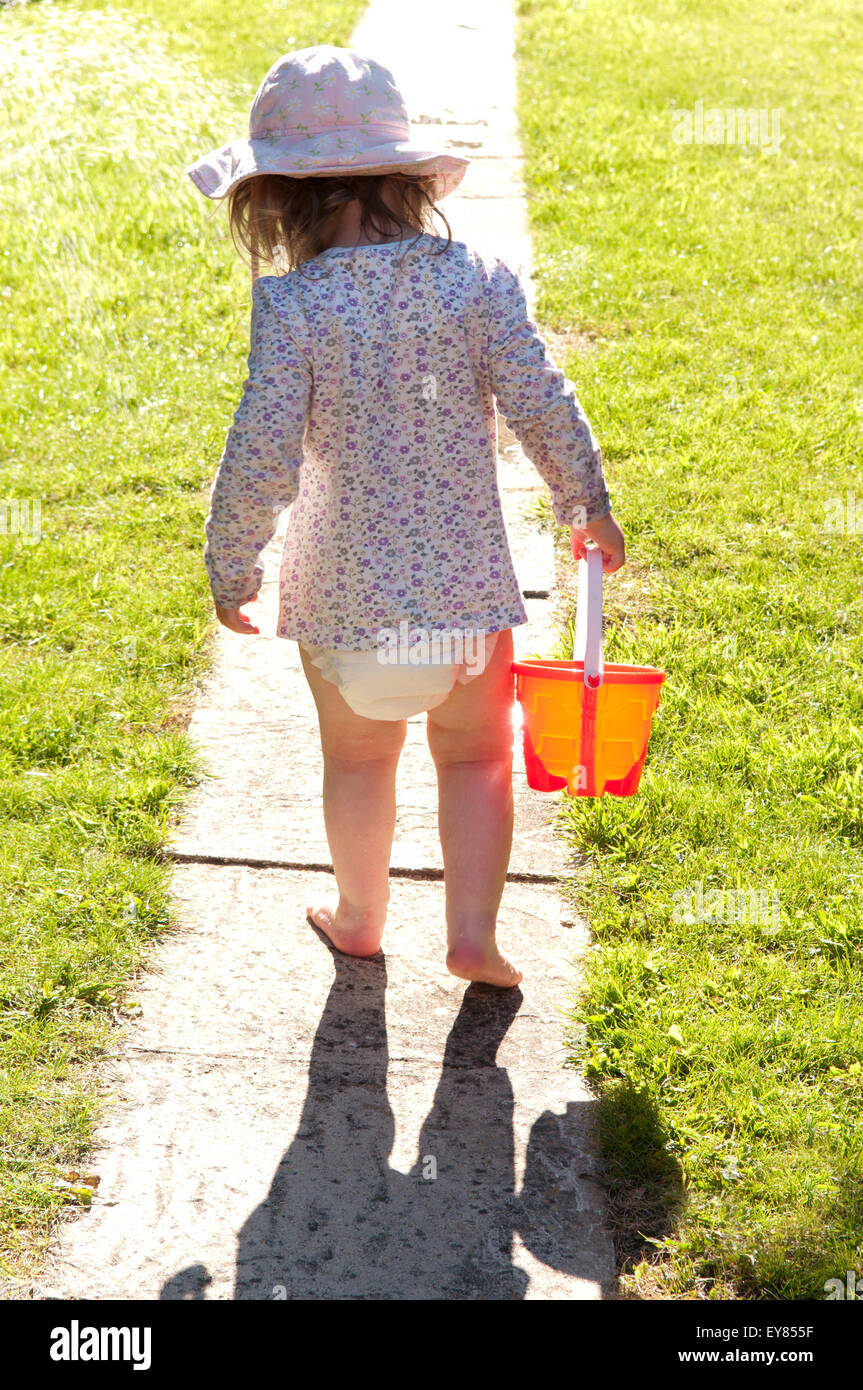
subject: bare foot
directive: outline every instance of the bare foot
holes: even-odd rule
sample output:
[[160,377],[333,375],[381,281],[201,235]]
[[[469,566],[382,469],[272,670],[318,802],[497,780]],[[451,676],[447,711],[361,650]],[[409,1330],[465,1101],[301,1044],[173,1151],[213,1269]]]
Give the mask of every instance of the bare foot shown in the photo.
[[463,940],[448,950],[446,961],[448,970],[459,978],[471,981],[483,982],[504,988],[517,986],[522,980],[524,975],[501,955],[493,940],[484,945]]
[[352,919],[350,914],[339,906],[334,907],[329,904],[322,904],[316,907],[307,907],[307,920],[325,934],[335,948],[345,954],[358,957],[372,957],[379,951],[383,927],[370,925],[366,919]]

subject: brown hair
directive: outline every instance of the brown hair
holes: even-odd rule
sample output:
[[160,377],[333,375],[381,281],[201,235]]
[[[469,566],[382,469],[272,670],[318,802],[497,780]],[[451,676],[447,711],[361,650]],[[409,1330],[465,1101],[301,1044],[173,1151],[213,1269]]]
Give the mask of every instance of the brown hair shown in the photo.
[[[295,269],[324,250],[330,222],[346,204],[355,199],[360,203],[360,224],[363,234],[388,237],[404,226],[420,233],[433,230],[432,214],[440,216],[447,230],[446,250],[453,238],[449,222],[433,200],[432,175],[397,171],[361,175],[314,175],[299,177],[274,174],[255,175],[239,182],[227,195],[230,232],[237,252],[250,254],[253,274],[260,262],[277,268],[286,260],[288,269]],[[385,183],[393,191],[393,208],[387,205],[382,196]]]

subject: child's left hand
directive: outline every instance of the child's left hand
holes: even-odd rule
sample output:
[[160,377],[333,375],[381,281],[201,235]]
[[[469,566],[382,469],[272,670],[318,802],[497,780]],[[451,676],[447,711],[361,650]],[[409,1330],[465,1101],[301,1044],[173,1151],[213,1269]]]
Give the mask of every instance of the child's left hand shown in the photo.
[[258,635],[260,631],[242,611],[239,607],[235,608],[227,607],[215,604],[215,611],[219,622],[231,631],[246,635]]

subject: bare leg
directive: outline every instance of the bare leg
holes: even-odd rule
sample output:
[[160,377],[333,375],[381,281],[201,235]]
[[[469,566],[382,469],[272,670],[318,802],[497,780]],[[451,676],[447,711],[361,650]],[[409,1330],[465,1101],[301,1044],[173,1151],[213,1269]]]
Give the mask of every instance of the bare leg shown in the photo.
[[513,816],[512,789],[513,699],[511,631],[500,634],[486,670],[465,685],[457,684],[445,702],[428,713],[428,741],[437,769],[439,793],[439,825],[445,872],[448,945],[447,966],[457,977],[511,987],[521,982],[522,974],[499,953],[495,938],[497,914],[505,882],[511,847]]
[[373,955],[379,950],[389,898],[389,868],[396,813],[395,788],[396,767],[406,732],[406,721],[381,721],[362,718],[351,710],[334,684],[326,680],[318,668],[314,667],[300,648],[301,659],[317,707],[324,760],[323,800],[325,825],[339,895],[338,903],[323,903],[308,907],[308,915],[340,951],[357,956]]

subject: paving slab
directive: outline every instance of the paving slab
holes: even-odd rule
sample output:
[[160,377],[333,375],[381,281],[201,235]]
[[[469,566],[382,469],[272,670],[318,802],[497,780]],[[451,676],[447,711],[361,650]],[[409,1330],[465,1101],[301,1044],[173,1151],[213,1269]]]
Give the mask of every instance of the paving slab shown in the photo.
[[595,1298],[614,1284],[594,1170],[588,1110],[578,1072],[568,1070],[558,1007],[573,987],[585,941],[580,924],[562,925],[555,897],[540,885],[510,884],[501,918],[501,941],[527,969],[523,989],[505,992],[458,982],[444,971],[445,930],[439,884],[395,881],[385,953],[365,962],[339,956],[304,922],[304,902],[332,885],[325,873],[187,865],[176,871],[174,929],[161,940],[136,995],[143,1013],[126,1031],[105,1079],[114,1094],[98,1156],[99,1187],[91,1210],[76,1222],[42,1278],[42,1294],[62,1298],[187,1298],[197,1289],[208,1298],[310,1298]]
[[456,236],[505,257],[525,278],[529,305],[533,303],[532,252],[523,186],[523,161],[516,115],[515,27],[513,6],[505,0],[438,0],[433,9],[399,0],[373,0],[352,35],[352,45],[391,67],[413,122],[423,126],[423,136],[472,160],[461,186],[442,206]]
[[[220,630],[189,729],[208,771],[170,837],[175,866],[173,918],[132,990],[143,1012],[123,1027],[103,1072],[107,1107],[88,1166],[101,1180],[90,1210],[61,1228],[35,1297],[107,1299],[318,1299],[597,1300],[615,1293],[614,1257],[596,1174],[593,1099],[579,1072],[567,1064],[565,1014],[588,939],[586,925],[561,904],[556,882],[568,864],[563,842],[551,833],[560,798],[530,792],[516,758],[514,851],[500,916],[501,947],[526,971],[520,990],[500,991],[457,981],[445,971],[444,904],[434,782],[422,717],[410,721],[398,779],[399,814],[392,860],[392,904],[382,953],[366,962],[337,955],[305,920],[305,906],[333,890],[320,801],[321,761],[314,709],[294,644],[274,638],[278,555],[287,515],[265,557],[265,582],[255,611],[264,635],[252,640]],[[531,255],[515,116],[514,15],[508,0],[440,0],[433,10],[405,0],[373,0],[350,42],[392,67],[414,122],[474,160],[462,187],[445,205],[455,235],[505,257],[522,273],[532,306]],[[498,420],[500,495],[530,622],[515,631],[516,655],[547,655],[555,646],[553,544],[531,517],[541,485],[511,432]]]

